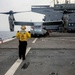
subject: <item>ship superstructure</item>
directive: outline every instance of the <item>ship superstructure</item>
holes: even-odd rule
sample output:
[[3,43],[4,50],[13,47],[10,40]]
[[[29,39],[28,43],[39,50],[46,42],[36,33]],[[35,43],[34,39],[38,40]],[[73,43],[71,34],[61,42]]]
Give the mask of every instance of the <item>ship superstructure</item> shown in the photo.
[[[74,31],[75,29],[75,13],[69,13],[65,14],[62,12],[66,10],[70,12],[75,12],[75,4],[74,3],[70,3],[70,0],[68,1],[69,0],[65,0],[65,3],[63,4],[59,4],[58,0],[57,0],[57,4],[53,4],[55,5],[52,7],[49,5],[34,5],[36,6],[33,5],[31,9],[32,9],[32,11],[37,13],[44,14],[45,15],[43,21],[48,21],[61,20],[63,16],[66,16],[66,20],[68,21],[67,30],[70,31]],[[47,28],[51,29],[54,28],[52,29],[56,28],[55,26],[51,26]],[[55,3],[55,2],[54,1],[54,3]],[[58,25],[57,27],[58,28]]]

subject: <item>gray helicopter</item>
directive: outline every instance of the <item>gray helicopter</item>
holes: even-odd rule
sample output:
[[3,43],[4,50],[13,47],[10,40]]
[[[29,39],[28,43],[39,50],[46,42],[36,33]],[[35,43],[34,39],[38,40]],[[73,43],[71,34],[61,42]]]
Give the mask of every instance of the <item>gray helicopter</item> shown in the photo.
[[47,21],[41,22],[26,22],[16,21],[14,17],[14,14],[19,13],[26,12],[31,12],[29,11],[16,12],[13,12],[12,10],[8,12],[1,12],[0,14],[4,14],[9,15],[8,19],[9,21],[10,31],[14,31],[14,26],[17,25],[21,25],[32,26],[33,28],[34,29],[30,31],[32,35],[43,35],[48,34],[48,30],[47,32],[48,29],[48,26],[54,26],[52,25],[56,26],[61,25],[63,24],[63,20],[51,21],[45,22]]
[[[0,14],[5,14],[10,16],[8,17],[9,23],[10,31],[14,31],[14,26],[17,25],[23,25],[30,26],[34,29],[29,31],[32,33],[30,34],[35,35],[43,35],[48,34],[48,29],[49,31],[48,27],[53,26],[54,28],[54,30],[59,30],[59,27],[64,25],[63,24],[66,26],[68,23],[67,19],[66,19],[65,15],[72,13],[75,13],[74,11],[63,10],[63,11],[57,11],[59,12],[63,13],[62,19],[60,20],[51,21],[37,22],[28,22],[16,21],[14,17],[14,14],[18,13],[27,12],[33,12],[31,11],[25,11],[17,12],[13,12],[12,10],[8,12],[0,12]],[[54,11],[54,12],[58,12],[56,11]],[[51,28],[51,30],[52,30],[52,29]],[[52,11],[52,12],[53,12],[53,11]]]

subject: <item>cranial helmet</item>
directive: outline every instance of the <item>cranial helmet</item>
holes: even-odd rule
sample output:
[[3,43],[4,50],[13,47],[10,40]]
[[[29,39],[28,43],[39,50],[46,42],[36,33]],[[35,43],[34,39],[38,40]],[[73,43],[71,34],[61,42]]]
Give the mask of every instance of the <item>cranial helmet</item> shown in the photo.
[[21,29],[24,30],[27,28],[25,26],[21,26]]

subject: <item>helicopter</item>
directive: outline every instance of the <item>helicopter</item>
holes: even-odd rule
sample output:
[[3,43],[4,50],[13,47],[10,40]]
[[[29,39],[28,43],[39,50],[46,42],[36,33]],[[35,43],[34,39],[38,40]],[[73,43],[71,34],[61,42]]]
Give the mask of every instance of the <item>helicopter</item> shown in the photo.
[[48,34],[47,28],[45,27],[52,25],[57,25],[55,26],[59,25],[62,25],[63,24],[63,20],[51,21],[45,22],[47,21],[41,22],[24,22],[16,21],[14,17],[14,14],[18,13],[27,12],[31,12],[29,11],[24,11],[18,12],[14,12],[11,10],[8,12],[1,12],[0,14],[4,14],[9,15],[8,17],[9,23],[10,31],[14,31],[14,26],[17,25],[22,25],[31,26],[33,30],[30,31],[32,35],[44,35]]
[[[49,35],[49,31],[50,32],[48,28],[46,28],[50,26],[51,24],[51,26],[54,25],[56,26],[64,24],[63,23],[63,21],[61,20],[57,21],[53,21],[45,22],[25,22],[15,21],[14,24],[17,25],[24,25],[31,26],[32,27],[32,31],[31,29],[30,32],[32,35],[33,36],[40,36],[43,35],[41,36]],[[57,29],[56,27],[55,29]]]

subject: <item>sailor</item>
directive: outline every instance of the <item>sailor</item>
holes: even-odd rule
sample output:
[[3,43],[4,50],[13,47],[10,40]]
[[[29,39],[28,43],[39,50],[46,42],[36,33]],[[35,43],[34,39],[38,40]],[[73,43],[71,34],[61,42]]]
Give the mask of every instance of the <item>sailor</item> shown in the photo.
[[16,34],[16,36],[19,40],[19,56],[20,60],[22,58],[24,61],[25,59],[26,50],[27,46],[27,41],[29,37],[30,39],[31,35],[29,32],[25,31],[26,29],[27,28],[23,25],[22,27],[21,25],[21,31],[18,31]]

